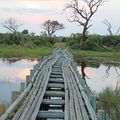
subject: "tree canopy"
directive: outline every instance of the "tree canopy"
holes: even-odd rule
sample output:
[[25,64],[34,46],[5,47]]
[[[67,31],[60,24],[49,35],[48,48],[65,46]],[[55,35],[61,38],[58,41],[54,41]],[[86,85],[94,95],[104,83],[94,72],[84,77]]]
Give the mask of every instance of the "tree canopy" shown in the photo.
[[42,24],[42,30],[43,28],[46,32],[48,36],[52,36],[55,32],[59,30],[64,29],[64,25],[63,24],[58,22],[59,21],[56,21],[52,20],[54,21],[48,20],[46,21]]
[[17,33],[19,28],[23,25],[21,24],[20,24],[17,22],[18,21],[13,18],[11,16],[10,18],[6,20],[2,23],[1,22],[2,26],[3,27],[7,29],[13,33]]
[[81,48],[83,48],[85,42],[87,38],[86,35],[87,37],[87,30],[93,25],[88,23],[90,22],[92,16],[96,13],[100,5],[103,5],[101,4],[105,1],[101,0],[68,0],[68,2],[66,6],[66,10],[67,9],[72,11],[72,15],[71,13],[70,18],[68,18],[68,21],[72,22],[76,22],[81,26],[83,27],[82,33],[82,37],[80,43]]

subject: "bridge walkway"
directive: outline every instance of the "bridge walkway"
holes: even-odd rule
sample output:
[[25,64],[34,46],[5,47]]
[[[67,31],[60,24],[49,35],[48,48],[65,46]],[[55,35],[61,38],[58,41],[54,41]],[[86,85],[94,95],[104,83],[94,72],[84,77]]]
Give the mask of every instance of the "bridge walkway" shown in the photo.
[[[98,120],[97,116],[95,112],[96,108],[96,98],[89,88],[85,83],[84,79],[82,79],[77,70],[77,68],[72,56],[70,54],[67,50],[60,50],[58,49],[54,51],[52,55],[46,58],[41,62],[34,66],[34,69],[32,70],[26,85],[27,85],[25,90],[6,111],[0,118],[0,120]],[[98,119],[101,120],[103,119]]]

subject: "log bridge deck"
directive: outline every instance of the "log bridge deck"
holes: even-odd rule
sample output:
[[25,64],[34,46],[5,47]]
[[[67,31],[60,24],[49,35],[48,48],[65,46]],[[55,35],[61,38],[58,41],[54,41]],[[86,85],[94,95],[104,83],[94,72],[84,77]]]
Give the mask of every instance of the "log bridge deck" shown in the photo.
[[[82,79],[77,70],[76,64],[73,59],[73,58],[67,50],[62,50],[56,49],[51,56],[49,56],[42,61],[38,62],[38,64],[34,66],[34,67],[29,77],[27,77],[26,84],[26,88],[23,92],[12,104],[0,118],[0,120],[98,120],[98,118],[95,112],[96,108],[96,101],[95,97],[89,88],[85,83],[84,79]],[[102,119],[100,118],[100,120],[104,120]]]

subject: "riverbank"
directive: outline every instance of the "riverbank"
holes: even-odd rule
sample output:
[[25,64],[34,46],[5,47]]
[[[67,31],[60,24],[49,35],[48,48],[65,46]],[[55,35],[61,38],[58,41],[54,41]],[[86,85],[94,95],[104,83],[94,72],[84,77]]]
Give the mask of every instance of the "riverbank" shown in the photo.
[[89,51],[76,50],[72,50],[71,48],[70,52],[77,58],[82,58],[80,57],[84,58],[83,57],[96,59],[96,60],[100,59],[98,60],[105,60],[103,59],[114,61],[120,61],[120,52],[103,52]]
[[8,46],[10,45],[0,45],[0,57],[6,58],[11,57],[18,57],[22,58],[20,57],[25,58],[37,58],[41,56],[45,56],[51,54],[53,49],[49,47],[31,47],[31,48],[19,46],[14,45]]
[[[51,54],[53,49],[53,47],[29,47],[31,48],[19,46],[13,45],[9,46],[11,45],[0,45],[0,57],[3,58],[13,57],[28,58],[37,58],[41,56],[45,56]],[[75,56],[73,57],[79,58],[83,57],[91,59],[102,60],[106,60],[104,59],[108,60],[115,61],[120,61],[120,52],[100,52],[90,51],[86,51],[76,50],[70,49],[70,52]]]

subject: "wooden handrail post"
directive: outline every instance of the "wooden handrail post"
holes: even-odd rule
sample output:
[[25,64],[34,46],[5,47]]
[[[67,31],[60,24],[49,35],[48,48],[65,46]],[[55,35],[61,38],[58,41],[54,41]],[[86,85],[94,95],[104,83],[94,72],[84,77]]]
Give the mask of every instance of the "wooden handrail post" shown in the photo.
[[29,77],[31,76],[27,75],[26,78],[26,88],[27,88],[30,82]]
[[98,113],[97,114],[98,120],[105,120],[105,114],[104,110],[98,110]]
[[91,106],[92,106],[94,111],[96,111],[96,96],[94,95],[90,95],[90,100]]

